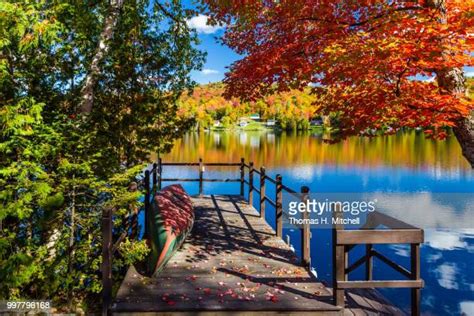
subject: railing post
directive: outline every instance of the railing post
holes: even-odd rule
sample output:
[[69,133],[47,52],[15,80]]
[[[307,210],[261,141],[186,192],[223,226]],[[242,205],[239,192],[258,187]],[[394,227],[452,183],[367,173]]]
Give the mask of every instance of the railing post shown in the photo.
[[161,190],[162,188],[162,158],[160,158],[162,157],[158,158],[158,190]]
[[145,227],[144,236],[147,241],[149,238],[149,224],[150,200],[150,171],[146,169],[145,174],[144,180],[145,192],[144,211]]
[[[419,244],[410,244],[411,251],[410,255],[411,263],[411,272],[413,280],[418,280],[421,278],[420,271],[420,248]],[[420,301],[421,297],[420,295],[421,289],[419,288],[411,288],[411,315],[420,315]]]
[[266,200],[265,191],[265,180],[266,174],[265,167],[261,167],[260,170],[260,217],[265,219],[265,198]]
[[253,206],[253,195],[254,187],[253,183],[254,177],[254,164],[255,163],[251,162],[249,164],[249,180],[248,197],[248,201],[249,205]]
[[202,158],[199,158],[199,195],[202,196],[203,192],[203,174],[204,170]]
[[243,196],[244,196],[244,189],[245,171],[245,159],[243,158],[241,158],[240,171],[240,195]]
[[[132,240],[137,238],[138,234],[138,213],[139,211],[138,207],[132,205],[130,210],[131,214],[131,233],[130,237]],[[138,190],[138,186],[136,182],[131,182],[129,186],[129,191],[131,192],[135,192]]]
[[282,237],[282,233],[283,229],[282,224],[282,194],[282,177],[279,173],[276,176],[276,200],[275,198],[276,206],[276,234],[278,237]]
[[101,270],[102,272],[102,315],[108,315],[108,309],[111,303],[112,297],[112,232],[112,210],[109,208],[105,208],[102,213],[102,256]]
[[367,281],[372,280],[373,263],[372,252],[372,244],[366,244],[366,270],[365,268],[366,279]]
[[153,163],[152,176],[152,187],[153,197],[156,194],[157,190],[157,163]]
[[[336,306],[344,307],[344,289],[338,289],[338,281],[344,281],[346,277],[346,258],[345,249],[344,245],[337,245],[337,231],[343,229],[343,226],[339,224],[334,224],[332,231],[332,241],[333,269],[333,301]],[[338,217],[341,217],[340,207],[336,206],[336,209],[331,210],[333,218],[337,220]]]
[[[309,221],[308,223],[309,216],[308,209],[303,214],[303,221],[304,219],[301,239],[302,241],[302,262],[305,267],[310,267],[310,251],[311,235]],[[302,202],[306,204],[309,198],[309,187],[305,186],[302,186],[301,189],[302,198]]]

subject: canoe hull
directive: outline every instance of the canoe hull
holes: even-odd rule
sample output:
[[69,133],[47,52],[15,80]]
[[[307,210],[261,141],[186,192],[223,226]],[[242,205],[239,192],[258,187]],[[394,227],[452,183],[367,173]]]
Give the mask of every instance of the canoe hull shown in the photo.
[[150,244],[151,252],[149,258],[149,270],[155,276],[159,274],[166,264],[180,247],[191,230],[194,222],[194,211],[191,199],[181,185],[170,185],[159,191],[154,197],[151,206],[151,218],[152,222],[150,226]]

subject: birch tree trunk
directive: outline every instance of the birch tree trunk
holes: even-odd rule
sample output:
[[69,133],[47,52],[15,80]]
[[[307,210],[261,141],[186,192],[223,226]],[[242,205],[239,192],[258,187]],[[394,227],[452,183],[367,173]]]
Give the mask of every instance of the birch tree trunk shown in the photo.
[[122,9],[124,0],[110,0],[110,4],[108,16],[106,17],[102,31],[100,35],[99,42],[94,55],[87,75],[85,79],[84,84],[81,90],[81,96],[80,113],[87,114],[92,111],[94,99],[94,88],[97,82],[97,76],[100,71],[100,64],[110,47],[110,40],[112,39],[117,22],[119,18],[121,9]]
[[[441,93],[448,93],[460,97],[465,97],[466,93],[465,79],[464,77],[463,70],[459,68],[450,68],[448,69],[444,69],[436,72],[437,82]],[[453,130],[456,137],[461,146],[463,155],[469,162],[474,169],[474,111],[471,111],[470,115],[466,118],[457,122],[457,126]],[[446,18],[446,9],[447,11],[445,0],[432,0],[427,1],[427,5],[440,11],[441,19],[441,23],[447,23]],[[450,52],[444,52],[447,54]]]

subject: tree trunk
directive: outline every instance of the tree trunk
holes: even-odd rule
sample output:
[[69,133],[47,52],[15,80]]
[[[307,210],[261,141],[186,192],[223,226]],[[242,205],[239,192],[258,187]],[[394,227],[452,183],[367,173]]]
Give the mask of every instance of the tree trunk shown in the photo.
[[461,146],[463,155],[470,163],[472,168],[474,168],[474,111],[471,111],[471,115],[463,121],[459,122],[457,127],[454,128],[454,132]]
[[[461,97],[465,97],[466,93],[465,79],[464,77],[463,70],[459,68],[451,68],[440,70],[436,72],[438,85],[441,93],[446,93]],[[474,111],[471,112],[469,116],[457,122],[457,126],[452,129],[461,146],[463,155],[469,162],[474,169]],[[446,4],[445,0],[430,0],[425,3],[430,7],[435,8],[440,11],[440,19],[441,23],[447,23],[446,18]],[[444,52],[447,54],[450,52]]]
[[123,0],[110,0],[109,13],[105,20],[102,32],[101,32],[98,45],[96,49],[95,54],[91,62],[90,68],[81,91],[82,98],[80,106],[80,112],[84,114],[89,114],[92,110],[94,99],[94,88],[97,82],[97,77],[100,71],[99,65],[109,49],[110,45],[110,40],[112,39],[116,25],[120,15],[120,12],[123,6]]
[[[474,111],[471,111],[469,116],[457,122],[457,126],[453,128],[454,133],[461,146],[463,155],[474,169]],[[462,68],[452,68],[437,72],[437,80],[441,93],[448,93],[460,97],[465,97],[466,93],[465,79]]]
[[[463,155],[469,162],[474,169],[474,111],[471,111],[470,115],[457,123],[457,126],[452,129],[461,146]],[[437,81],[442,93],[449,93],[460,97],[464,97],[466,93],[465,80],[462,69],[458,68],[455,68],[442,71],[437,72]]]

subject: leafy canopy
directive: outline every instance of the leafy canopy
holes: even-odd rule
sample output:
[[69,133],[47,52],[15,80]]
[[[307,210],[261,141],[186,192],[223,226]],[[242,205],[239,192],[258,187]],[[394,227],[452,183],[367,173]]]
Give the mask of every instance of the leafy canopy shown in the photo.
[[[174,139],[181,136],[191,122],[175,115],[177,108],[176,101],[184,90],[191,89],[194,84],[189,75],[190,71],[201,67],[204,55],[193,47],[197,40],[196,34],[188,29],[185,22],[193,13],[183,9],[179,1],[161,3],[143,0],[125,1],[106,54],[99,65],[101,69],[96,85],[93,111],[86,121],[79,118],[81,88],[94,56],[105,18],[109,11],[109,1],[5,1],[0,1],[0,267],[0,299],[36,298],[53,300],[53,305],[72,312],[76,306],[86,307],[100,303],[95,295],[101,291],[100,277],[101,247],[100,219],[104,208],[114,208],[114,238],[124,230],[126,216],[139,207],[140,192],[132,192],[127,189],[141,171],[151,153],[169,150]],[[114,271],[144,257],[147,251],[144,242],[126,241],[119,257],[114,260]]]
[[453,68],[472,64],[474,13],[474,2],[462,0],[443,0],[447,13],[438,6],[427,5],[429,0],[414,1],[358,0],[353,1],[317,0],[246,1],[204,0],[214,21],[229,24],[222,42],[246,57],[232,64],[225,80],[228,88],[228,95],[256,99],[276,89],[302,88],[310,85],[323,88],[325,96],[320,103],[324,112],[340,112],[343,135],[354,135],[371,128],[391,127],[395,130],[401,127],[420,127],[440,138],[445,137],[444,127],[455,125],[460,118],[466,117],[474,105],[471,100],[444,92],[434,81],[420,81],[413,78],[432,78],[434,74]]

